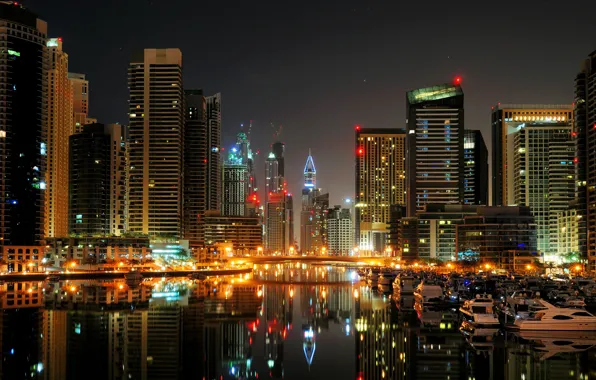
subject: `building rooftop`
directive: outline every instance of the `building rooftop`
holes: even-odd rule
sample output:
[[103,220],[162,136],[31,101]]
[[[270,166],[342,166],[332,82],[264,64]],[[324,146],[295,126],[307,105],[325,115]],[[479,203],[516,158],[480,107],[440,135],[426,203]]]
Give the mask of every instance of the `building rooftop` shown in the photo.
[[493,108],[496,110],[501,109],[499,110],[508,109],[519,109],[540,110],[554,110],[552,109],[561,110],[573,110],[573,104],[503,104],[499,103]]
[[407,92],[407,97],[409,104],[417,104],[429,101],[439,100],[442,99],[459,96],[463,96],[463,91],[460,85],[448,84],[439,85],[412,90]]

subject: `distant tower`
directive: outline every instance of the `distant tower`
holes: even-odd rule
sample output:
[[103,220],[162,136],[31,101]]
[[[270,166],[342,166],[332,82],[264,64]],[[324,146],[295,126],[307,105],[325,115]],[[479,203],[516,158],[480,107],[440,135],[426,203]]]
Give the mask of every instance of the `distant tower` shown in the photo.
[[242,145],[238,145],[230,149],[227,160],[223,163],[223,193],[221,210],[222,216],[246,216],[247,212],[247,200],[249,196],[249,172],[247,162],[247,154],[242,151]]
[[307,188],[316,188],[316,170],[310,149],[309,150],[309,155],[308,155],[304,170],[304,187]]
[[265,185],[265,189],[267,193],[268,198],[269,194],[276,193],[280,191],[280,182],[279,167],[279,163],[272,151],[267,158],[265,164],[265,179],[266,181]]
[[315,200],[320,194],[320,190],[316,188],[316,170],[313,158],[309,149],[309,152],[303,172],[304,180],[304,186],[302,190],[302,197],[301,202],[302,204],[300,218],[300,246],[302,253],[313,253],[313,239],[317,234],[315,230],[316,226],[315,204]]
[[[285,144],[281,142],[275,142],[272,146],[272,151],[279,164],[279,176],[283,178],[285,178]],[[283,180],[282,183],[283,185]]]

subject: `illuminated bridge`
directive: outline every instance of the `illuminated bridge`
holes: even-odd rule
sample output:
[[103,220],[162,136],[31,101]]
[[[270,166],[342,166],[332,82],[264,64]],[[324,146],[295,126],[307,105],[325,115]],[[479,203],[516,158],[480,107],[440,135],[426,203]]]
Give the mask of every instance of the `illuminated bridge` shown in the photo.
[[294,263],[325,264],[329,263],[342,264],[350,264],[358,266],[376,266],[385,265],[391,262],[391,258],[383,257],[363,257],[341,256],[254,256],[252,257],[247,257],[232,259],[232,261],[243,262],[249,262],[254,264],[277,263],[283,263],[287,262]]

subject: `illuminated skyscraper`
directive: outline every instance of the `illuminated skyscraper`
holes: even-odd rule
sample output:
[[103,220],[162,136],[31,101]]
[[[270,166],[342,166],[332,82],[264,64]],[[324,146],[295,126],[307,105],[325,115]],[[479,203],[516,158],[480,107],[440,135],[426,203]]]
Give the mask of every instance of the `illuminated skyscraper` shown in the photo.
[[68,73],[68,77],[71,83],[73,91],[73,120],[74,124],[73,133],[78,133],[82,130],[84,125],[95,123],[98,121],[88,117],[89,103],[89,83],[84,74],[72,73]]
[[47,142],[47,160],[45,206],[45,212],[46,216],[44,229],[46,237],[63,237],[68,235],[68,200],[69,196],[68,173],[69,154],[68,147],[69,136],[74,132],[73,116],[72,85],[68,78],[68,56],[62,49],[62,38],[53,38],[48,40],[47,44],[49,65],[48,69],[48,117],[46,134]]
[[558,261],[557,254],[557,221],[559,213],[567,210],[571,201],[575,199],[576,174],[575,161],[575,141],[572,135],[573,121],[573,105],[509,105],[505,104],[494,107],[492,115],[493,127],[493,160],[497,175],[493,175],[493,201],[500,205],[529,207],[537,225],[537,249],[545,254],[545,261]]
[[182,166],[184,117],[183,107],[182,56],[180,49],[146,49],[141,54],[137,54],[129,65],[128,76],[129,87],[130,163],[129,188],[129,231],[157,236],[179,237],[181,233],[183,170]]
[[464,200],[464,94],[457,78],[454,84],[446,84],[410,91],[406,93],[407,109],[407,170],[407,214],[411,217],[415,216],[416,212],[424,209],[425,205],[430,203],[441,204],[462,204]]
[[227,161],[223,165],[223,196],[221,209],[224,216],[246,216],[247,210],[246,204],[249,193],[249,174],[247,165],[238,154],[238,149],[235,147],[230,150]]
[[579,232],[578,237],[581,256],[588,259],[588,269],[593,273],[596,269],[596,191],[592,190],[596,187],[596,156],[590,153],[596,149],[596,51],[593,51],[582,63],[580,71],[575,80],[575,93],[574,106],[576,147],[577,155],[577,189],[576,200],[579,219],[587,219],[587,221],[580,221],[578,228]]
[[10,1],[0,1],[0,57],[3,64],[2,71],[4,75],[0,76],[0,86],[3,90],[3,106],[0,110],[0,245],[37,245],[42,243],[44,234],[44,195],[46,187],[44,170],[46,162],[47,146],[45,129],[47,124],[47,93],[48,79],[45,52],[47,24],[20,4]]
[[405,134],[403,130],[397,129],[364,129],[356,126],[356,179],[356,197],[355,234],[357,244],[361,252],[384,252],[390,217],[390,206],[394,204],[405,205],[405,183],[406,179],[405,164]]

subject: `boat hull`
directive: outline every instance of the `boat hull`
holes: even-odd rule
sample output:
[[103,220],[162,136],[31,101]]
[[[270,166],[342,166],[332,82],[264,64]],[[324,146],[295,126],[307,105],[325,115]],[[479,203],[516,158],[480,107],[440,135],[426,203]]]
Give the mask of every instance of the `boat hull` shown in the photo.
[[517,320],[513,326],[521,331],[596,331],[596,321],[587,321],[583,322],[577,321],[555,321],[543,322],[539,321]]

